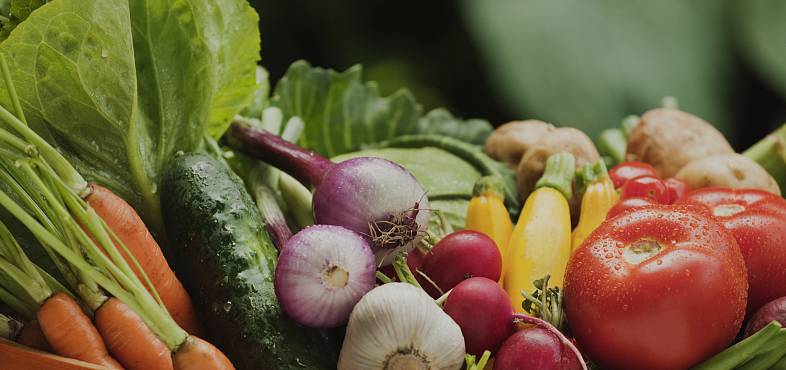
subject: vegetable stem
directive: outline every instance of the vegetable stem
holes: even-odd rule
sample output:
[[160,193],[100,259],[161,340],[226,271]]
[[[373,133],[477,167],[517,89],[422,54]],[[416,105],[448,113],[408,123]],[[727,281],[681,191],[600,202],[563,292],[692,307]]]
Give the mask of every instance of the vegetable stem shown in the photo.
[[631,115],[624,118],[621,123],[621,128],[624,135],[626,139],[627,139],[632,131],[640,121],[640,117],[635,115]]
[[584,193],[587,185],[598,181],[607,176],[607,168],[603,160],[596,161],[597,162],[583,166],[576,174],[576,184],[579,193]]
[[779,361],[786,353],[786,332],[782,329],[775,338],[760,348],[758,355],[757,355],[737,368],[739,370],[764,370],[771,369],[773,365]]
[[781,326],[778,322],[773,321],[759,331],[700,364],[691,370],[730,370],[735,368],[743,363],[757,353],[760,347],[767,343],[777,335],[781,331]]
[[614,164],[624,162],[625,153],[627,144],[627,139],[621,128],[612,128],[602,131],[596,144],[601,155],[612,157]]
[[502,199],[504,199],[504,183],[499,177],[495,176],[483,176],[475,182],[472,196],[475,197],[483,195],[488,193],[493,194],[497,196]]
[[5,57],[1,52],[0,55],[0,68],[2,71],[3,78],[16,114],[19,119],[27,125],[27,122],[19,99],[14,85],[10,70]]
[[542,176],[536,184],[536,189],[544,187],[550,187],[562,193],[569,200],[572,196],[572,182],[575,175],[575,159],[570,153],[564,152],[560,152],[550,156],[547,160],[544,172]]
[[0,105],[0,119],[17,132],[28,142],[36,147],[39,153],[58,174],[73,191],[80,195],[85,195],[89,188],[87,182],[65,158],[53,147],[25,124],[3,107]]
[[315,153],[299,147],[267,131],[255,128],[239,122],[234,122],[224,137],[228,145],[251,156],[264,161],[290,174],[303,183],[317,187],[321,182],[324,175],[335,163]]
[[786,124],[771,133],[745,151],[742,154],[758,163],[776,180],[781,190],[786,190]]
[[422,288],[421,286],[407,264],[407,259],[405,253],[399,253],[395,258],[393,264],[395,270],[400,282],[408,283],[418,288]]
[[11,317],[1,314],[0,315],[0,337],[10,340],[14,340],[22,328],[23,324],[17,320]]
[[292,236],[292,232],[287,224],[286,220],[282,211],[278,204],[273,190],[268,187],[257,180],[254,186],[254,196],[257,207],[262,217],[268,231],[270,232],[279,251],[283,249],[286,243]]

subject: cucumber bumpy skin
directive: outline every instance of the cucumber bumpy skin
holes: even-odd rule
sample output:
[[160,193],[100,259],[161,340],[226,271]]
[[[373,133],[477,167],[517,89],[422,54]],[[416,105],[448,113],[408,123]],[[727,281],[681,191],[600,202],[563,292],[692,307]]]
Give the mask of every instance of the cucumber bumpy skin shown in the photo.
[[335,368],[336,352],[325,332],[308,329],[298,325],[283,314],[276,299],[273,282],[277,252],[268,235],[255,205],[238,177],[223,163],[203,154],[185,154],[172,159],[166,169],[160,186],[164,220],[176,271],[194,300],[200,317],[209,333],[209,340],[224,352],[238,369],[324,369]]

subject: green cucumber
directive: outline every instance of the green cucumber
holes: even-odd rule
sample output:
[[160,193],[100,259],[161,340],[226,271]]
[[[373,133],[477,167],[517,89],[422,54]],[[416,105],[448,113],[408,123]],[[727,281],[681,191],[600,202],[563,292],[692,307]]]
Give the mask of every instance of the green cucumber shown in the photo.
[[227,355],[238,369],[321,369],[336,368],[336,350],[323,332],[305,328],[294,323],[281,311],[274,290],[273,280],[277,254],[255,205],[240,179],[223,163],[203,154],[185,154],[172,159],[165,170],[160,187],[164,220],[176,271],[194,300],[200,317],[208,331],[210,340]]

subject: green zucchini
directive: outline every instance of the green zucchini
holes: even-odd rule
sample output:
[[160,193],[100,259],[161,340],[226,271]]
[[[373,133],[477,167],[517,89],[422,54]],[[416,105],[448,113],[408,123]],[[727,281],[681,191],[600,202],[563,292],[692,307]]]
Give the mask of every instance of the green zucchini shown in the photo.
[[208,331],[210,340],[227,355],[238,369],[321,369],[336,368],[336,351],[329,339],[322,332],[305,328],[296,324],[283,314],[276,299],[273,282],[277,252],[265,228],[255,205],[238,177],[223,163],[203,154],[186,154],[173,158],[167,165],[160,186],[164,220],[176,271],[194,300],[200,317]]

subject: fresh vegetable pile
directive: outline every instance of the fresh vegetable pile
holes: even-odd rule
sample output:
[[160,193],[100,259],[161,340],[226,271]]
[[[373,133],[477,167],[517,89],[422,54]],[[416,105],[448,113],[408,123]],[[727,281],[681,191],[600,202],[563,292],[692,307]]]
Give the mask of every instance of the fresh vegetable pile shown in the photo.
[[296,62],[272,89],[259,60],[258,16],[244,0],[60,0],[33,2],[11,0],[11,14],[3,19],[0,48],[0,360],[4,369],[530,369],[786,369],[786,210],[780,189],[786,185],[785,127],[738,155],[712,125],[670,104],[628,118],[593,141],[579,130],[534,120],[509,122],[495,129],[485,120],[459,120],[441,108],[425,113],[406,90],[381,98],[374,83],[364,82],[360,66],[341,73]]

